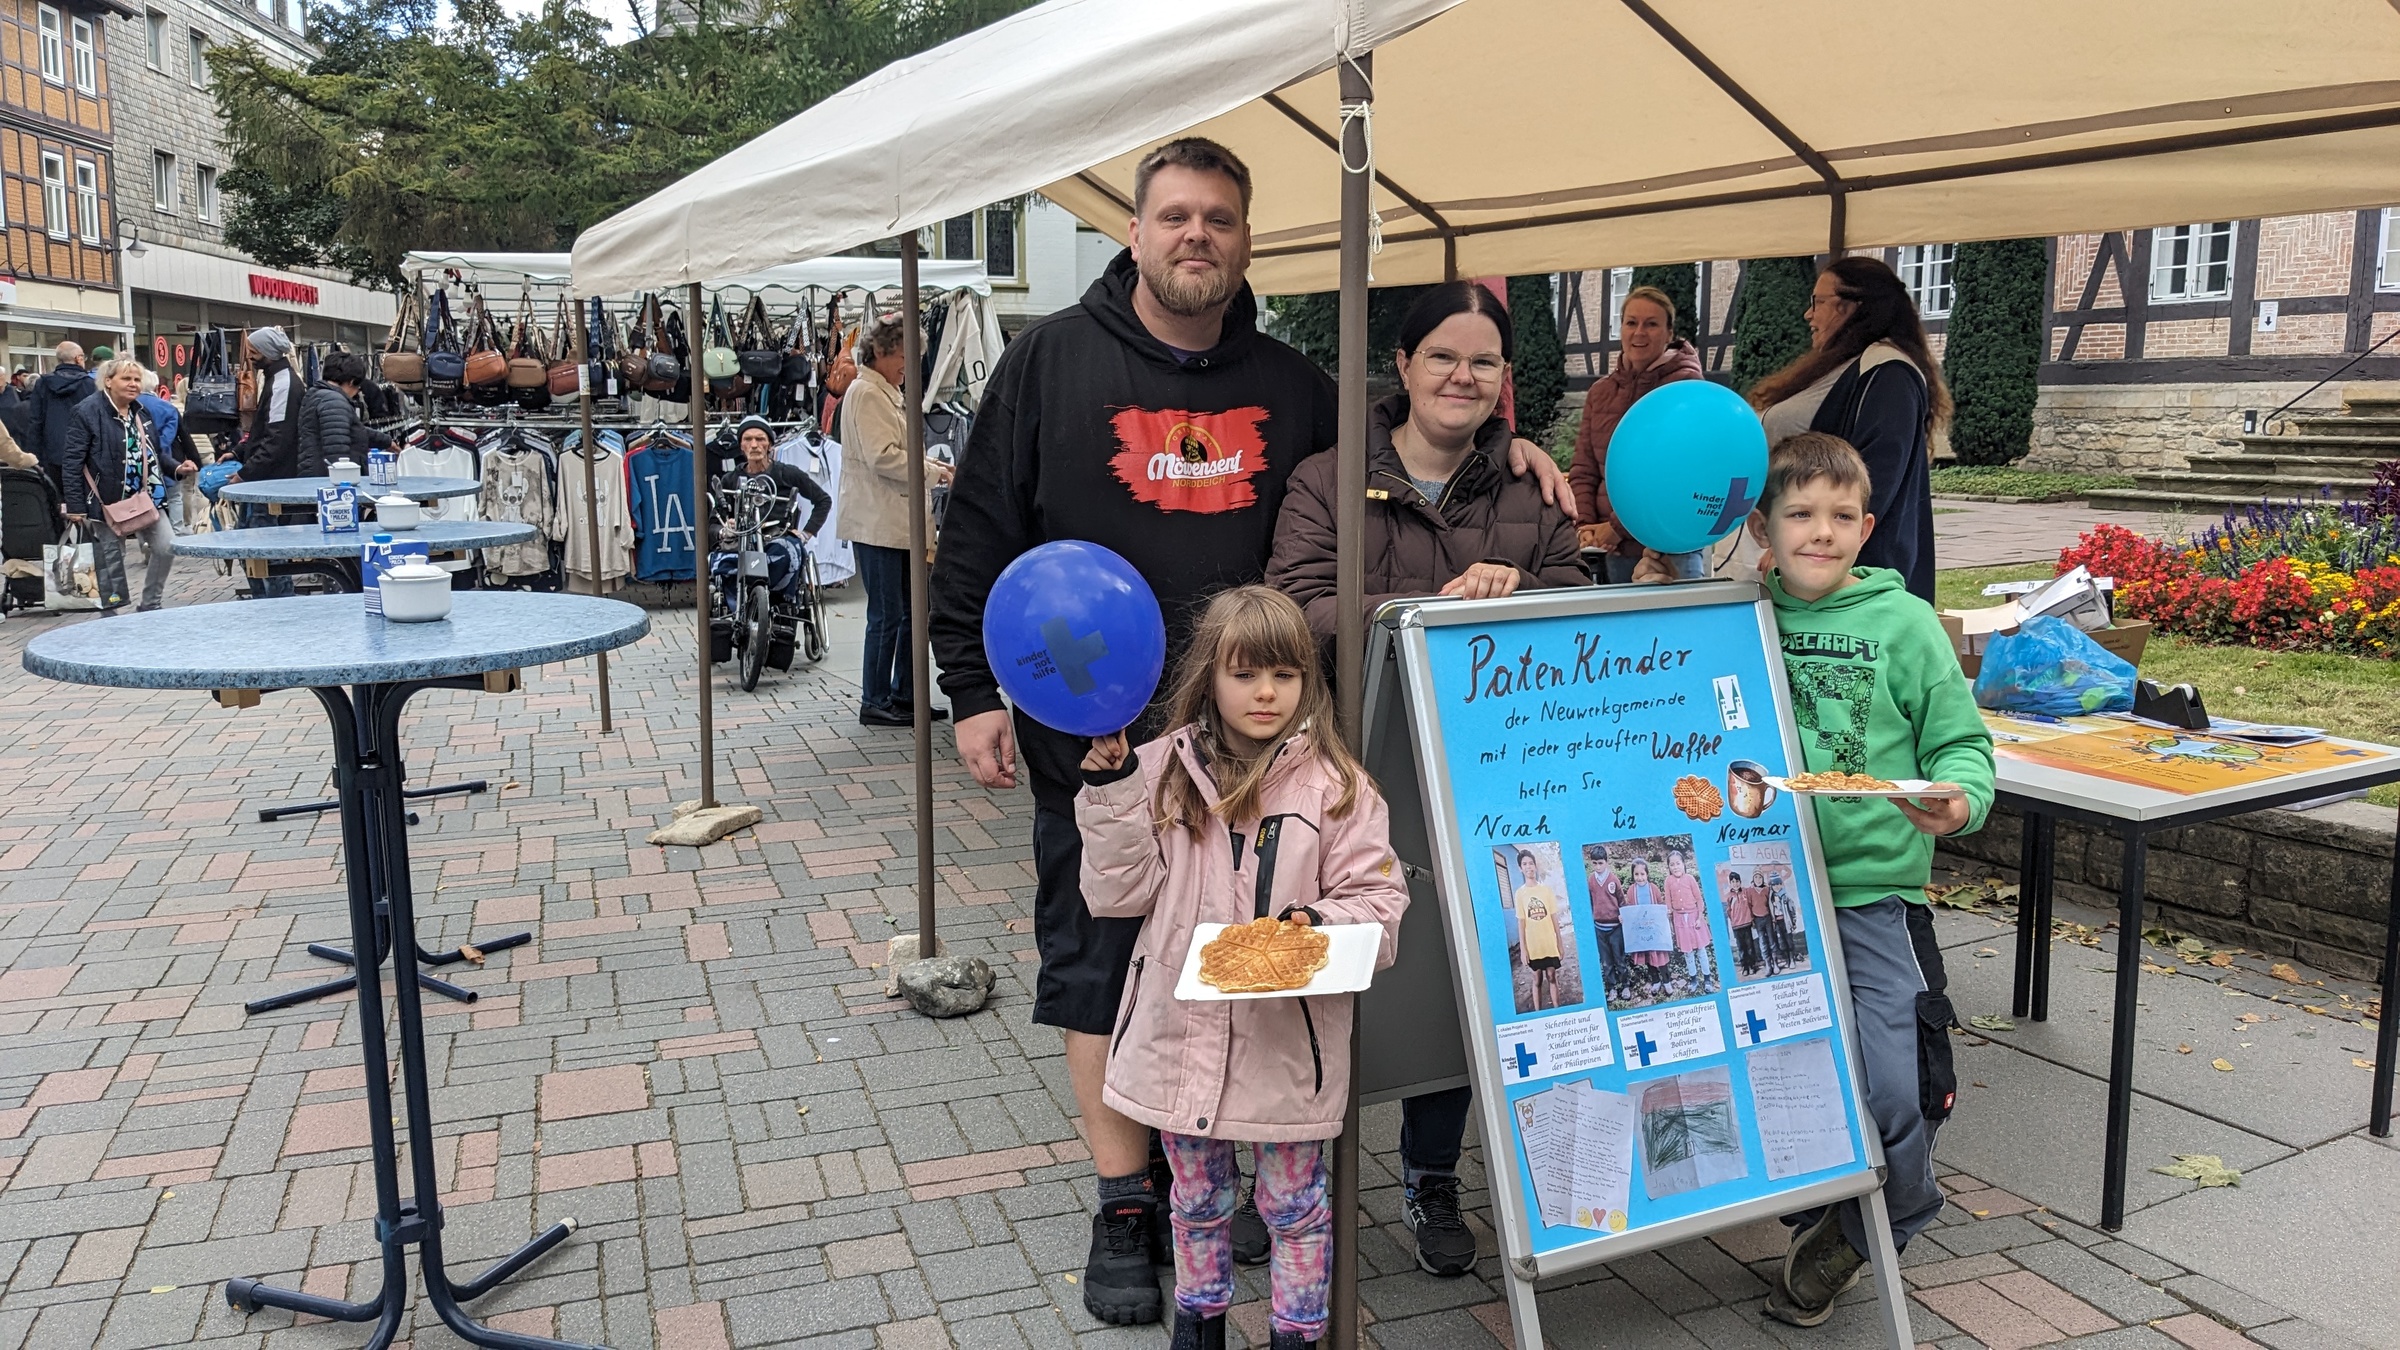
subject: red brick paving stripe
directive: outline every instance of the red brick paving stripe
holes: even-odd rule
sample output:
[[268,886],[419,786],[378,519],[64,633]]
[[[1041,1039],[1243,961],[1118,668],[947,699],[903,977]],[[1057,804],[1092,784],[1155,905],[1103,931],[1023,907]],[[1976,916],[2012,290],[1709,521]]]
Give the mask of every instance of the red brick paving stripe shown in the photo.
[[732,1350],[720,1302],[656,1309],[654,1316],[659,1344],[679,1350]]
[[651,1104],[644,1068],[638,1064],[623,1064],[590,1069],[555,1072],[543,1075],[540,1084],[540,1119],[551,1121],[640,1110]]
[[171,1172],[199,1172],[204,1175],[213,1170],[221,1154],[221,1147],[211,1146],[206,1148],[130,1156],[103,1160],[93,1175],[94,1181]]
[[99,1100],[116,1075],[114,1068],[98,1068],[54,1072],[45,1074],[24,1105],[36,1109],[52,1105],[84,1103]]
[[0,972],[0,1002],[47,1000],[59,996],[80,970],[80,964],[56,967]]
[[662,1059],[677,1059],[759,1049],[759,1043],[755,1031],[742,1031],[669,1039],[657,1042]]
[[2191,1350],[2256,1350],[2257,1342],[2214,1321],[2203,1314],[2190,1313],[2151,1324],[2155,1328]]
[[633,1145],[623,1145],[563,1154],[545,1154],[540,1160],[538,1190],[545,1193],[634,1180],[637,1175],[637,1158]]
[[197,1101],[241,1097],[247,1094],[249,1086],[239,1084],[156,1094],[146,1094],[136,1099],[132,1104],[134,1108],[162,1106]]
[[189,993],[150,999],[125,1001],[115,1004],[102,1019],[103,1025],[156,1020],[179,1019],[187,1013],[196,998],[196,994]]
[[2016,1271],[1989,1277],[1983,1282],[2070,1336],[2088,1335],[2112,1329],[2120,1324],[2032,1271]]
[[1976,1281],[1917,1291],[1914,1297],[1966,1333],[1974,1337],[1991,1350],[2022,1350],[2064,1339],[2057,1327],[1982,1283]]
[[1949,1198],[1950,1202],[1977,1219],[1998,1218],[2032,1211],[2039,1208],[2035,1203],[1996,1188],[1985,1188],[1954,1193]]
[[1024,1184],[1022,1173],[1013,1170],[985,1175],[908,1187],[912,1201],[924,1201],[1017,1187]]

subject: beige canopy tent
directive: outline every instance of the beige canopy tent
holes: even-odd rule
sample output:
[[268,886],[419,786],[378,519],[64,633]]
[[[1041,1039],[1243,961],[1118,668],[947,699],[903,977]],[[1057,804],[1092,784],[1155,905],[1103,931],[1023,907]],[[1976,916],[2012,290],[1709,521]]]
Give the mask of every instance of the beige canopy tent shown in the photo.
[[[2023,0],[2001,5],[1926,4],[1909,0],[1223,0],[1052,0],[873,75],[585,233],[574,248],[577,278],[617,291],[704,279],[856,247],[918,228],[1035,189],[1119,240],[1131,215],[1133,166],[1147,148],[1182,133],[1229,144],[1254,172],[1252,285],[1267,293],[1341,289],[1340,553],[1343,706],[1355,716],[1362,637],[1358,538],[1363,497],[1367,285],[1449,278],[2047,234],[2400,202],[2400,7],[2392,0],[2321,0],[2303,7],[2238,0]],[[920,933],[933,929],[930,749],[921,573],[915,619]],[[1352,1243],[1337,1243],[1333,1347],[1356,1341]],[[1333,1211],[1356,1213],[1355,1117],[1344,1133]],[[2112,1101],[2110,1136],[2122,1140],[2125,1121]]]

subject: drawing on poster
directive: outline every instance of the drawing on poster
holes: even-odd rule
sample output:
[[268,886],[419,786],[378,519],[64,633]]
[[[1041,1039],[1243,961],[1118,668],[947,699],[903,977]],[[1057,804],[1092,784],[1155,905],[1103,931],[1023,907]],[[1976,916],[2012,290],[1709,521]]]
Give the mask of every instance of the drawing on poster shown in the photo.
[[1737,980],[1747,981],[1813,969],[1810,943],[1801,912],[1801,897],[1788,842],[1734,844],[1728,849],[1729,859],[1715,867],[1716,894],[1727,915],[1733,938]]
[[1570,1081],[1518,1099],[1514,1104],[1541,1221],[1551,1227],[1578,1227],[1614,1233],[1626,1231],[1629,1221],[1634,1109],[1631,1096],[1598,1088],[1585,1081]]
[[1849,1164],[1856,1156],[1830,1038],[1816,1037],[1759,1047],[1744,1058],[1768,1177],[1775,1181]]
[[1511,922],[1511,964],[1516,1010],[1520,1015],[1580,1005],[1585,999],[1575,923],[1567,895],[1560,846],[1554,842],[1513,844],[1492,849],[1503,905]]
[[1613,1008],[1637,1008],[1715,994],[1721,985],[1705,891],[1699,876],[1690,834],[1617,840],[1583,845],[1583,864],[1608,1004]]
[[1729,1067],[1721,1065],[1670,1076],[1638,1085],[1645,1188],[1648,1199],[1655,1200],[1745,1177],[1749,1171],[1733,1102]]

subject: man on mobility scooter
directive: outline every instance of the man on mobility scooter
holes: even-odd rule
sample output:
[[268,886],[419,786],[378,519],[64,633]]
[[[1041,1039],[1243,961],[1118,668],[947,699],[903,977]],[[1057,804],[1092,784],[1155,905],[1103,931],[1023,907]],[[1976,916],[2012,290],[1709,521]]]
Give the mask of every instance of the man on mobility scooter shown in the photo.
[[[743,464],[719,477],[712,489],[710,514],[716,528],[709,563],[715,600],[711,629],[713,661],[726,661],[738,654],[742,688],[753,689],[767,663],[788,671],[797,640],[812,663],[824,655],[826,644],[822,607],[806,545],[827,519],[831,497],[801,469],[772,459],[772,432],[763,417],[746,417],[737,430]],[[805,525],[794,526],[795,506],[805,498],[812,508]]]

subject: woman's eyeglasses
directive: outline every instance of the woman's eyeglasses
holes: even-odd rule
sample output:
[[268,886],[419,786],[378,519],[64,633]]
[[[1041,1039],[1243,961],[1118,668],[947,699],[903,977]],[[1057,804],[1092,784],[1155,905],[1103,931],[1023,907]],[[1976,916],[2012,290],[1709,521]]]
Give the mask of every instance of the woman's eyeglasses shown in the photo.
[[1475,381],[1480,384],[1498,383],[1507,368],[1507,362],[1496,356],[1486,355],[1464,358],[1455,353],[1439,349],[1423,349],[1413,359],[1432,376],[1445,381],[1453,376],[1463,361]]

